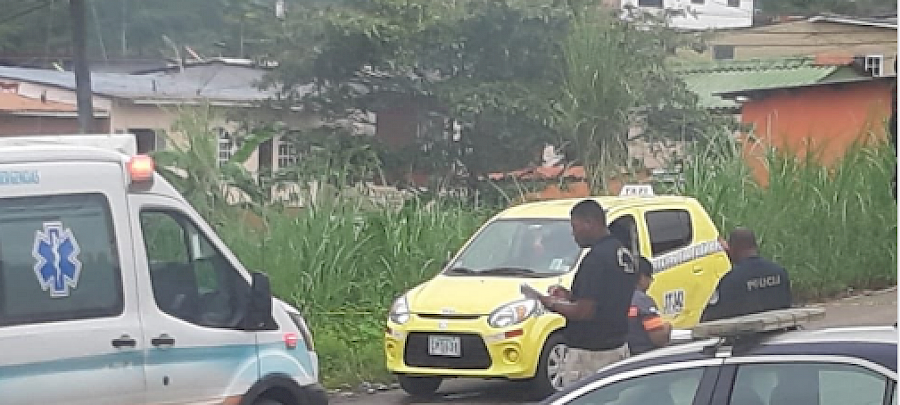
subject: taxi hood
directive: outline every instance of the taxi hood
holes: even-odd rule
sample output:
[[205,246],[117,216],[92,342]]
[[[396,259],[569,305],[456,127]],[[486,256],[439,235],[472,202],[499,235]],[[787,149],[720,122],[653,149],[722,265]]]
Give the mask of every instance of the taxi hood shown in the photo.
[[[559,277],[535,278],[488,276],[455,276],[440,275],[411,290],[407,296],[408,304],[411,312],[417,314],[489,315],[500,306],[513,301],[524,299],[520,291],[520,284],[525,283],[540,291],[546,291],[549,286],[559,283]],[[562,285],[568,285],[563,277]]]

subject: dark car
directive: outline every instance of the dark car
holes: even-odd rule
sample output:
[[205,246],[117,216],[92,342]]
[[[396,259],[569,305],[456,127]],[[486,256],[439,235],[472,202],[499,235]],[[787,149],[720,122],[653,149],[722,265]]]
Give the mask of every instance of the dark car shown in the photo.
[[633,357],[600,370],[597,374],[545,400],[542,404],[691,405],[725,404],[742,405],[879,405],[897,404],[897,353],[898,333],[897,326],[840,328],[801,330],[798,326],[808,320],[825,315],[822,308],[794,308],[699,324],[693,331],[695,342],[669,347]]

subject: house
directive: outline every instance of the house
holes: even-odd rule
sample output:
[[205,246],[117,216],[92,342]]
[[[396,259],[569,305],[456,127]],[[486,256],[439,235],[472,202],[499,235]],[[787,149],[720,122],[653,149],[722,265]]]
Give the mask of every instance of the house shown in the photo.
[[[46,98],[32,98],[18,94],[18,84],[10,84],[4,85],[0,82],[0,134],[13,134],[30,135],[54,133],[61,134],[79,132],[79,124],[77,118],[77,108],[75,104],[47,100]],[[109,128],[109,118],[108,111],[95,107],[94,114],[98,128]]]
[[753,89],[778,88],[807,85],[858,78],[872,77],[868,73],[853,63],[853,59],[847,56],[833,55],[821,55],[814,57],[795,57],[763,59],[715,61],[698,63],[682,64],[673,67],[685,83],[688,89],[695,93],[701,106],[718,113],[731,115],[740,121],[741,105],[736,99],[722,97],[721,93]]
[[[705,30],[739,28],[752,26],[754,13],[754,0],[618,0],[618,7],[623,10],[636,9],[656,14],[667,14],[669,26],[680,30]],[[603,3],[610,6],[610,0]]]
[[759,146],[769,146],[804,157],[810,153],[825,164],[830,164],[841,158],[853,143],[887,139],[887,122],[891,114],[891,97],[896,76],[850,78],[791,85],[749,87],[745,89],[718,93],[722,99],[739,101],[741,105],[741,121],[751,130],[744,138],[744,151],[758,181],[765,185],[767,174],[763,160],[766,148]]
[[[262,102],[275,96],[275,91],[258,89],[257,85],[267,70],[248,61],[223,58],[217,58],[201,62],[143,70],[135,73],[92,72],[93,105],[95,109],[95,132],[132,133],[137,137],[139,153],[145,153],[165,147],[165,138],[160,133],[169,130],[179,117],[179,108],[186,106],[207,104],[222,112],[255,108]],[[30,68],[0,66],[0,86],[9,90],[0,103],[0,111],[17,110],[20,104],[32,107],[41,106],[42,121],[37,123],[34,111],[5,112],[0,131],[0,136],[24,133],[76,133],[78,128],[74,117],[76,111],[76,84],[73,72]],[[275,140],[260,148],[264,153],[255,153],[247,164],[248,171],[256,171],[262,166],[277,166],[291,163],[298,157],[289,144]],[[234,124],[223,119],[215,125],[219,135],[219,159],[223,162],[228,160],[239,147],[233,134]],[[296,126],[313,125],[317,120],[302,112],[288,111],[277,118]],[[54,121],[47,118],[53,109]],[[263,114],[257,110],[253,115]]]
[[893,68],[897,52],[897,15],[873,18],[859,18],[830,15],[821,15],[807,18],[786,19],[778,23],[747,28],[716,31],[708,41],[709,47],[701,56],[709,60],[742,60],[841,53],[860,58],[859,62],[874,76],[896,73]]

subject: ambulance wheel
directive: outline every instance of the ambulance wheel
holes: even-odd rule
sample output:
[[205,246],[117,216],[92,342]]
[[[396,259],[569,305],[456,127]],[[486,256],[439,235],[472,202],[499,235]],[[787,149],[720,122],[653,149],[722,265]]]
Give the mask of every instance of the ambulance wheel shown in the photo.
[[400,387],[411,396],[427,398],[428,397],[433,397],[443,381],[441,377],[418,377],[403,375],[399,375],[398,378]]
[[542,349],[536,373],[532,380],[530,381],[532,394],[536,398],[543,399],[563,389],[563,385],[562,364],[567,350],[560,333],[554,333],[549,336]]

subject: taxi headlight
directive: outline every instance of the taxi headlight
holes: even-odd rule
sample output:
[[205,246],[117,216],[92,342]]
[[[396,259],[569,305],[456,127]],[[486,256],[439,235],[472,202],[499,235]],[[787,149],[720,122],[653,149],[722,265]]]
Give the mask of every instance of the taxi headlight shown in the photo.
[[389,314],[389,319],[396,324],[401,325],[409,321],[410,317],[410,313],[409,308],[408,301],[405,294],[396,299],[392,305]]
[[538,306],[535,300],[528,299],[516,301],[506,304],[496,309],[488,318],[488,323],[491,327],[498,328],[502,328],[518,324],[535,314]]

